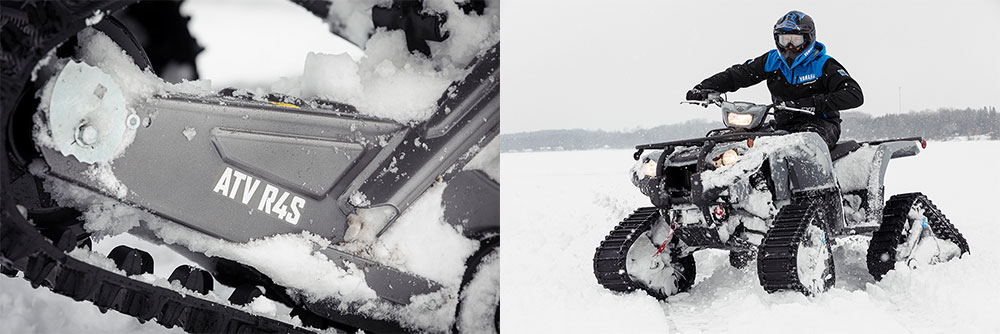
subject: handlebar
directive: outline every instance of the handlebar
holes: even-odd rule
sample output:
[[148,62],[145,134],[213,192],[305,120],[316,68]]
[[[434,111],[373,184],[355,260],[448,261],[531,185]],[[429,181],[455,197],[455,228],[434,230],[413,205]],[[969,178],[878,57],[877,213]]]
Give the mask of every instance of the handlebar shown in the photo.
[[778,110],[783,110],[797,112],[806,114],[811,115],[815,115],[815,112],[810,110],[797,108],[788,107],[783,105],[776,104],[772,104],[771,107]]
[[[708,105],[716,105],[721,107],[723,102],[729,102],[720,96],[715,96],[705,100],[691,100],[681,101],[680,104],[689,104],[696,105],[704,107],[708,107]],[[770,113],[771,109],[777,110],[781,110],[797,112],[809,115],[815,115],[815,112],[810,110],[805,109],[788,107],[781,104],[768,104],[766,106]]]

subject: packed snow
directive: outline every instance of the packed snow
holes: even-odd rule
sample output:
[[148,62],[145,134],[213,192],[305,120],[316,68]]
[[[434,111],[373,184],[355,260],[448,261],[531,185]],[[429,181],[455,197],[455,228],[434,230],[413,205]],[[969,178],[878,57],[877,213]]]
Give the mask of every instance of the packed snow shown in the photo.
[[[365,54],[358,62],[346,54],[331,54],[311,53],[307,55],[302,76],[285,78],[270,86],[268,90],[308,99],[323,99],[355,105],[361,113],[378,117],[388,118],[405,123],[427,120],[436,110],[437,101],[453,81],[459,80],[467,74],[466,67],[473,59],[463,54],[456,54],[451,57],[436,56],[432,59],[417,53],[410,53],[406,48],[405,34],[401,31],[388,31],[379,28],[365,43]],[[438,52],[472,52],[473,57],[493,46],[486,42],[498,38],[498,22],[493,29],[464,45],[441,50]],[[480,20],[490,20],[491,18],[476,16]]]
[[500,141],[497,137],[489,143],[482,147],[474,146],[475,151],[470,153],[476,154],[466,165],[463,169],[470,170],[481,170],[492,179],[498,182],[500,181],[500,155],[499,153]]
[[456,320],[458,329],[463,333],[493,333],[497,331],[493,327],[493,319],[483,319],[482,316],[493,315],[496,306],[499,302],[500,273],[499,248],[492,253],[486,256],[478,268],[478,275],[472,278],[461,297],[463,306]]
[[103,20],[105,13],[99,10],[95,10],[94,14],[90,17],[85,20],[85,24],[88,26],[91,26],[98,23],[102,20]]
[[408,208],[405,214],[401,217],[380,236],[373,247],[376,259],[383,263],[394,265],[412,273],[452,286],[457,286],[461,281],[466,259],[479,248],[479,243],[464,236],[444,220],[444,210],[441,199],[446,184],[440,183],[435,185]]
[[830,254],[826,245],[826,237],[824,232],[816,225],[810,225],[806,230],[804,236],[805,240],[799,245],[796,266],[799,278],[805,288],[812,293],[819,293],[823,291],[825,281],[831,273],[827,270],[826,261],[829,258]]
[[[307,99],[320,99],[352,104],[363,114],[391,119],[404,123],[424,121],[435,111],[437,102],[451,82],[463,78],[467,73],[465,69],[477,55],[499,42],[499,7],[497,1],[490,1],[483,15],[465,13],[452,1],[425,1],[426,13],[447,15],[448,19],[441,31],[450,35],[444,42],[430,42],[431,57],[408,52],[403,32],[374,28],[371,18],[371,8],[385,1],[364,0],[359,1],[334,1],[325,20],[331,30],[341,34],[363,50],[342,46],[345,42],[323,40],[317,36],[315,45],[302,45],[292,41],[274,46],[261,47],[260,39],[284,41],[292,37],[290,29],[315,34],[318,17],[305,17],[283,24],[294,27],[276,34],[253,27],[244,28],[247,33],[223,29],[202,28],[232,19],[230,2],[210,3],[195,0],[181,9],[195,16],[192,22],[195,37],[212,45],[221,45],[230,51],[209,48],[198,62],[204,77],[212,78],[213,73],[222,79],[212,87],[218,89],[234,86],[251,90],[256,93],[275,92]],[[290,4],[259,2],[252,8],[239,12],[246,20],[275,21],[270,10],[306,11]],[[251,70],[235,71],[217,69],[230,66],[231,61]],[[204,18],[199,18],[197,9],[206,12]],[[289,68],[287,64],[303,64],[298,68]],[[270,59],[288,59],[278,64]],[[288,50],[303,50],[297,55]],[[272,75],[263,72],[272,69]]]
[[636,208],[651,204],[629,181],[633,151],[619,150],[500,154],[506,179],[501,197],[504,209],[500,219],[509,222],[503,230],[508,247],[504,260],[503,276],[503,331],[561,333],[594,332],[633,333],[739,333],[765,331],[780,333],[850,333],[990,333],[1000,331],[1000,319],[993,314],[1000,304],[1000,291],[994,281],[1000,274],[1000,247],[993,246],[1000,236],[998,215],[989,213],[997,200],[996,189],[1000,189],[1000,177],[995,172],[1000,141],[971,141],[967,142],[932,142],[917,156],[891,160],[885,181],[887,195],[923,191],[970,242],[971,253],[949,262],[911,269],[902,265],[877,282],[868,274],[865,262],[868,237],[860,236],[837,239],[832,246],[837,277],[833,289],[810,298],[795,292],[768,294],[759,286],[755,263],[742,270],[730,267],[726,252],[711,250],[695,252],[698,275],[693,289],[660,302],[642,292],[625,294],[613,293],[598,285],[592,271],[594,251],[608,232]]

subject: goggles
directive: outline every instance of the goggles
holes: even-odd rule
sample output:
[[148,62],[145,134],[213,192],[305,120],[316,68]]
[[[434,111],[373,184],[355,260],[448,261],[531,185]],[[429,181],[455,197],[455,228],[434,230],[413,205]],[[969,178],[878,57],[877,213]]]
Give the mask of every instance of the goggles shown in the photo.
[[803,35],[795,34],[778,34],[777,37],[777,41],[779,45],[785,46],[790,44],[794,47],[801,47],[805,42],[805,38]]

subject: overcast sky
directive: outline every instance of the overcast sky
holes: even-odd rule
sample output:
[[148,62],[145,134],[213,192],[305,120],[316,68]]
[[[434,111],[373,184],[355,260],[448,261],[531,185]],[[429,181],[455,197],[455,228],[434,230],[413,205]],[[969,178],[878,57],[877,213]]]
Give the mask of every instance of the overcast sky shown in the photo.
[[[617,130],[649,127],[697,118],[720,119],[719,110],[679,105],[686,91],[705,78],[732,65],[760,55],[774,48],[771,32],[774,22],[789,10],[798,9],[812,16],[817,25],[817,40],[828,46],[828,53],[846,67],[864,90],[865,104],[856,110],[876,115],[946,107],[1000,106],[1000,0],[802,1],[671,1],[579,0],[549,1],[507,0],[502,2],[502,57],[501,132],[508,133],[548,129],[576,128]],[[765,102],[770,98],[764,83],[729,95],[731,99]]]

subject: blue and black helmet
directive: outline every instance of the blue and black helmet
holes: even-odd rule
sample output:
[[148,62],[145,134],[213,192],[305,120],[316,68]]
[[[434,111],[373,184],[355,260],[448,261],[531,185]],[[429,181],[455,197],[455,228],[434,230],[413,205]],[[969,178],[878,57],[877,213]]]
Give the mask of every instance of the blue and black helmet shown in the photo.
[[[810,46],[816,40],[815,35],[815,25],[812,18],[804,13],[796,10],[793,10],[781,17],[774,26],[773,33],[776,45],[779,51],[788,56],[787,53],[796,54],[800,53]],[[783,44],[779,39],[779,35],[801,35],[804,43],[788,43],[787,39]]]

